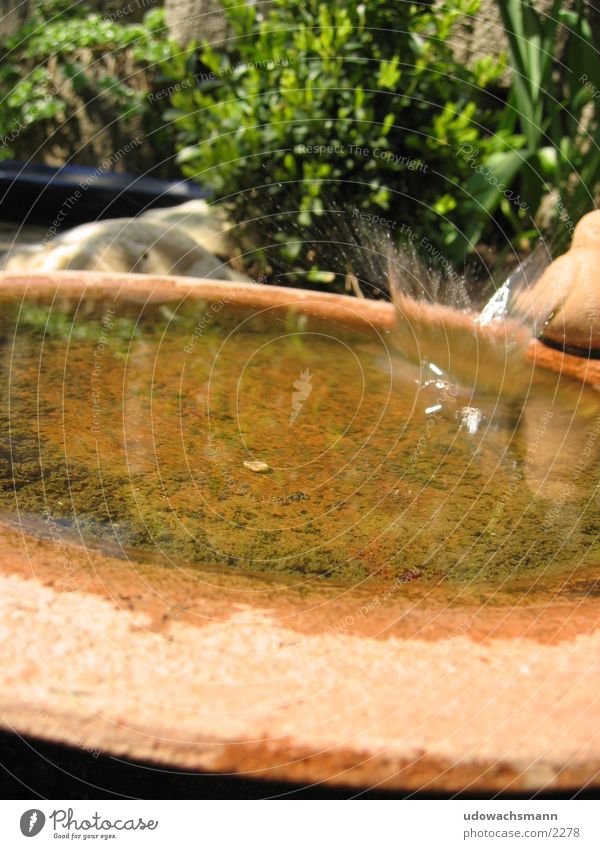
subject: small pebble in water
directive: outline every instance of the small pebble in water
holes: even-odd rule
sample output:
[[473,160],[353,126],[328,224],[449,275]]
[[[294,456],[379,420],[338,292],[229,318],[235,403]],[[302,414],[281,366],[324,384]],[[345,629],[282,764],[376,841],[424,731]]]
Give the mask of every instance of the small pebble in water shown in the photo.
[[269,471],[269,465],[263,461],[257,460],[252,460],[250,461],[244,461],[243,465],[252,471],[259,473]]

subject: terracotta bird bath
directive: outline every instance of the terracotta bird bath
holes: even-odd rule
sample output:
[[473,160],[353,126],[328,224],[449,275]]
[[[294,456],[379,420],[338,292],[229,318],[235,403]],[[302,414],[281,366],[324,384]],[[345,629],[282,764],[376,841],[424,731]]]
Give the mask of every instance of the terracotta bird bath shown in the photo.
[[[600,783],[600,576],[593,516],[598,492],[586,489],[595,469],[596,392],[600,382],[600,364],[532,342],[529,349],[538,393],[514,442],[492,415],[471,433],[472,414],[437,416],[434,385],[423,401],[393,351],[394,307],[382,303],[306,291],[182,278],[73,272],[2,276],[4,383],[3,486],[0,573],[2,615],[0,716],[4,729],[108,754],[188,769],[294,781],[417,791],[522,791],[570,789]],[[578,427],[565,425],[571,403],[578,411]],[[584,455],[589,459],[577,479],[572,472]],[[544,513],[528,512],[532,498]],[[244,464],[259,461],[264,473]]]

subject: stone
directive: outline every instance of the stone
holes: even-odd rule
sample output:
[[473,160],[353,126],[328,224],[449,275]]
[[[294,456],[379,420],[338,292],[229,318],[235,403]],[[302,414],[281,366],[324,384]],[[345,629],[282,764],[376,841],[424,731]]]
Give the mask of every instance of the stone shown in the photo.
[[[40,243],[16,247],[4,256],[2,269],[11,272],[77,270],[153,274],[164,274],[239,281],[248,281],[246,275],[236,271],[209,251],[183,226],[178,226],[168,215],[177,216],[176,208],[162,211],[168,214],[163,221],[156,211],[147,217],[113,219],[81,225],[50,239],[45,238]],[[205,220],[202,239],[206,245],[210,240],[217,247],[217,233],[221,225],[215,224],[212,233]],[[185,218],[189,212],[185,211],[179,215]],[[196,216],[196,230],[200,226]]]
[[584,216],[579,222],[575,229],[573,236],[571,249],[590,248],[600,250],[600,211],[596,210]]
[[252,460],[250,461],[244,461],[243,465],[247,468],[254,472],[261,473],[268,472],[270,469],[269,465],[263,461],[257,460]]
[[600,209],[585,215],[576,226],[570,249],[551,263],[535,284],[519,293],[514,301],[517,311],[522,313],[533,323],[535,332],[542,340],[566,350],[584,354],[600,350]]
[[226,258],[230,256],[233,250],[233,244],[229,234],[232,227],[227,220],[224,212],[219,206],[209,205],[204,199],[197,199],[171,207],[150,209],[139,217],[144,221],[157,221],[182,229],[207,251],[220,257]]

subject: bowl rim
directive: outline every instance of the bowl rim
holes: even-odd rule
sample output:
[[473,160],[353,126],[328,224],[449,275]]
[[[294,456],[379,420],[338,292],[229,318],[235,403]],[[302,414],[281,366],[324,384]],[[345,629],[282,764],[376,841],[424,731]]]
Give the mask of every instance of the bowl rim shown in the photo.
[[[89,290],[104,295],[131,300],[143,297],[150,303],[173,297],[188,297],[211,302],[225,299],[231,306],[291,309],[334,320],[347,326],[381,332],[391,331],[395,322],[395,311],[392,303],[384,300],[375,300],[336,293],[290,287],[273,286],[255,281],[243,282],[165,275],[69,270],[23,273],[0,272],[0,300],[7,295],[29,297],[40,296],[57,290],[66,294],[83,294]],[[546,345],[538,339],[532,339],[527,350],[528,359],[537,367],[571,377],[583,383],[600,388],[600,361],[566,353]]]

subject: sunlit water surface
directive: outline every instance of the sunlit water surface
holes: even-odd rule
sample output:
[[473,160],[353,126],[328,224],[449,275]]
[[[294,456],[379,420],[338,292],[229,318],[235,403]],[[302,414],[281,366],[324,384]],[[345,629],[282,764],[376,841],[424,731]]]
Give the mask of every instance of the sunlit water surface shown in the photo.
[[[188,302],[146,306],[86,298],[85,302],[4,303],[0,327],[2,349],[0,503],[4,519],[34,533],[100,547],[113,552],[149,556],[167,565],[185,563],[222,570],[353,581],[372,575],[413,579],[439,578],[463,581],[566,571],[571,574],[598,563],[600,398],[594,390],[549,373],[529,373],[525,391],[508,398],[455,385],[427,361],[412,365],[396,355],[393,334],[350,330],[334,323],[291,313],[235,310],[229,305]],[[245,465],[259,462],[268,468],[257,472]]]

